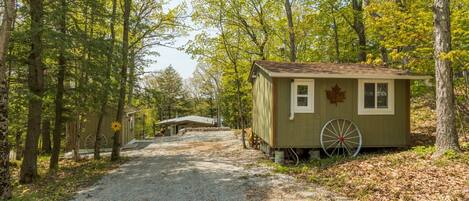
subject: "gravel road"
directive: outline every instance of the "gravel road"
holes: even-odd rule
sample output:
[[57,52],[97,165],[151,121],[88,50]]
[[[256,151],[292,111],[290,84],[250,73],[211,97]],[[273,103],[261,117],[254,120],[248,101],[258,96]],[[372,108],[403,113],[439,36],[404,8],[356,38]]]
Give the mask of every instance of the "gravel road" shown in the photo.
[[168,201],[222,201],[263,200],[345,200],[345,198],[337,197],[332,193],[316,185],[303,183],[290,176],[273,173],[272,168],[258,162],[265,157],[258,150],[243,150],[240,142],[230,130],[221,132],[208,132],[188,133],[182,136],[175,136],[158,138],[155,142],[143,149],[124,153],[133,159],[104,177],[93,186],[81,191],[75,196],[74,200],[81,201],[151,201],[155,200]]

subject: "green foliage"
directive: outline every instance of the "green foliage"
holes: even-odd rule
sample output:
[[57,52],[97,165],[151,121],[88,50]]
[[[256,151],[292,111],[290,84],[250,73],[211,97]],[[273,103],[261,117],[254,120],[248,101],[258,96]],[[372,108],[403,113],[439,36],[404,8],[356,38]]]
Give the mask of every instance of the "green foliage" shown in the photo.
[[416,146],[418,147],[414,147],[413,146],[412,151],[421,157],[427,157],[434,153],[436,149],[435,148],[434,146]]

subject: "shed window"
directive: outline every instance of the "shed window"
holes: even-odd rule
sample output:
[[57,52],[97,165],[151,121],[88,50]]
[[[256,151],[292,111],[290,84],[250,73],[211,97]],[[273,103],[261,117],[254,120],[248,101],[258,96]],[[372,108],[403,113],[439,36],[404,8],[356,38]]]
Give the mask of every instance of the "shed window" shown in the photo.
[[394,80],[359,80],[358,93],[358,115],[390,115],[394,114]]
[[292,90],[291,88],[292,94],[292,105],[291,105],[293,112],[298,113],[313,113],[314,111],[314,80],[310,79],[312,80],[295,79],[292,83]]

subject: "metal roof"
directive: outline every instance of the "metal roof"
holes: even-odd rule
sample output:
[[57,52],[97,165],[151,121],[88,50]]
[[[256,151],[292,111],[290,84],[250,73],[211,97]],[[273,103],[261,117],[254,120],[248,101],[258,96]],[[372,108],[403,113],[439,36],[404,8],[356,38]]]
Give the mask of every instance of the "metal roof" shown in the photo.
[[212,118],[205,117],[192,115],[191,116],[187,116],[170,119],[165,120],[161,121],[158,123],[159,125],[168,124],[177,124],[189,122],[199,123],[201,124],[214,125],[216,121]]

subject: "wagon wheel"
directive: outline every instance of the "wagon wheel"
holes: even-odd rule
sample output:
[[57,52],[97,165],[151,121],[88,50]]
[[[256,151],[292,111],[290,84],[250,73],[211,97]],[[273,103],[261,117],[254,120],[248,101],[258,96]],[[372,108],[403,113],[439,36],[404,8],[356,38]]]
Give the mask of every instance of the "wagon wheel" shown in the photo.
[[356,125],[356,124],[349,120],[343,119],[332,119],[325,124],[321,131],[320,140],[321,145],[323,150],[329,157],[342,155],[343,156],[350,156],[354,157],[358,154],[361,148],[362,143],[362,139],[360,131]]

